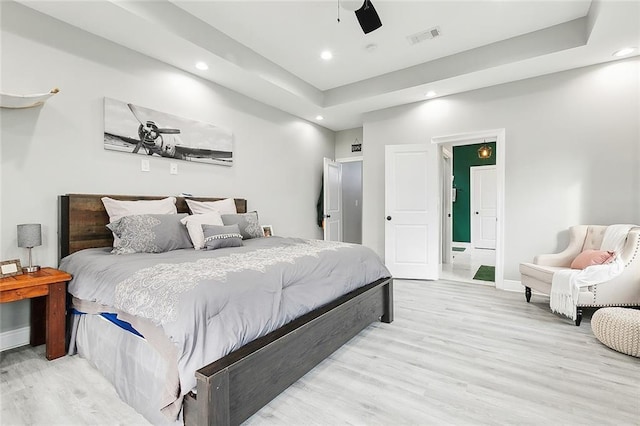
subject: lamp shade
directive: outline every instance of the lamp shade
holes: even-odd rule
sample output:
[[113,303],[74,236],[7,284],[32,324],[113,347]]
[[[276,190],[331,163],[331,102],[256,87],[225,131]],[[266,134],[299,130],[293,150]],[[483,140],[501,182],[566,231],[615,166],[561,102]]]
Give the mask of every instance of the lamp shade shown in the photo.
[[39,246],[42,244],[41,231],[41,224],[21,224],[17,226],[17,239],[19,247],[29,248]]

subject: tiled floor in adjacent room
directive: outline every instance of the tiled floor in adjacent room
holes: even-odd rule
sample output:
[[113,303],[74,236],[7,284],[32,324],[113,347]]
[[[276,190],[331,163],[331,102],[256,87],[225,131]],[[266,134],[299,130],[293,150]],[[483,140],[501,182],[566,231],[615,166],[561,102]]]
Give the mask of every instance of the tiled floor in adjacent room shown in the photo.
[[[471,282],[488,285],[494,285],[493,282],[472,279],[481,265],[495,266],[495,250],[489,249],[475,249],[467,246],[463,251],[458,251],[454,250],[452,253],[453,262],[448,264],[443,264],[440,278],[455,281]],[[461,248],[454,243],[453,247]]]

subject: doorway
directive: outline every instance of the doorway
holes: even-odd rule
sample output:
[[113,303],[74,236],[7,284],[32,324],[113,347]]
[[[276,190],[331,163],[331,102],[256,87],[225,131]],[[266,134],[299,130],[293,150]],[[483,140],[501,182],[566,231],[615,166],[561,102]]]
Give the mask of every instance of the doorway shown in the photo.
[[[441,246],[443,250],[441,277],[450,280],[491,285],[500,289],[504,288],[503,253],[504,215],[504,151],[505,129],[492,130],[437,137],[432,139],[432,143],[438,145],[441,186]],[[470,153],[478,157],[478,146],[491,143],[494,157],[493,172],[482,175],[483,162],[471,160],[464,173],[456,173],[456,152],[459,158]],[[484,204],[486,211],[479,209],[483,201],[472,201],[472,192],[480,192],[484,189],[486,197]],[[477,244],[473,231],[479,232],[490,241],[481,241]],[[474,182],[476,186],[474,191],[471,181],[471,174],[475,167]],[[476,229],[481,216],[485,228]],[[464,222],[462,226],[455,226],[456,220]],[[452,161],[454,172],[450,173]],[[482,177],[477,178],[479,170]],[[490,226],[492,220],[494,227]]]
[[342,165],[342,202],[343,242],[358,244],[362,244],[362,179],[363,157],[351,157],[335,160]]

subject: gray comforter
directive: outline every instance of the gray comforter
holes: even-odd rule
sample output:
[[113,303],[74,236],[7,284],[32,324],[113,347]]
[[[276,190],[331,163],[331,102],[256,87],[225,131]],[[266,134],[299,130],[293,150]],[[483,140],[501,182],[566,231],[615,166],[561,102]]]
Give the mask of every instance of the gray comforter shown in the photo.
[[351,244],[287,238],[272,237],[246,240],[243,247],[203,251],[187,249],[155,254],[112,255],[109,248],[82,250],[63,259],[60,268],[72,274],[68,289],[75,298],[104,306],[106,310],[124,313],[125,320],[135,318],[134,325],[146,324],[162,330],[175,349],[180,383],[178,398],[195,388],[195,371],[251,341],[276,329],[296,318],[357,288],[390,274],[376,254],[366,247]]

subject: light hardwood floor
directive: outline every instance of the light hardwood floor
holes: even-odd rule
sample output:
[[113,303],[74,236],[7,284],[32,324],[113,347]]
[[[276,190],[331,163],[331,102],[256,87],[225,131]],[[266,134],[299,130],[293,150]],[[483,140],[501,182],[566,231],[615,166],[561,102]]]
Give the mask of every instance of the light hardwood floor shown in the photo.
[[[378,425],[418,424],[565,425],[640,425],[640,360],[614,351],[601,344],[592,334],[588,313],[579,327],[549,311],[547,298],[534,295],[531,304],[525,303],[523,294],[499,291],[487,286],[442,281],[426,282],[395,280],[395,320],[392,324],[376,323],[366,329],[247,421],[248,425],[335,425],[339,424]],[[0,361],[1,409],[0,424],[148,424],[138,414],[119,400],[112,387],[84,360],[76,356],[46,362],[43,346],[36,348],[25,347],[3,353]]]

